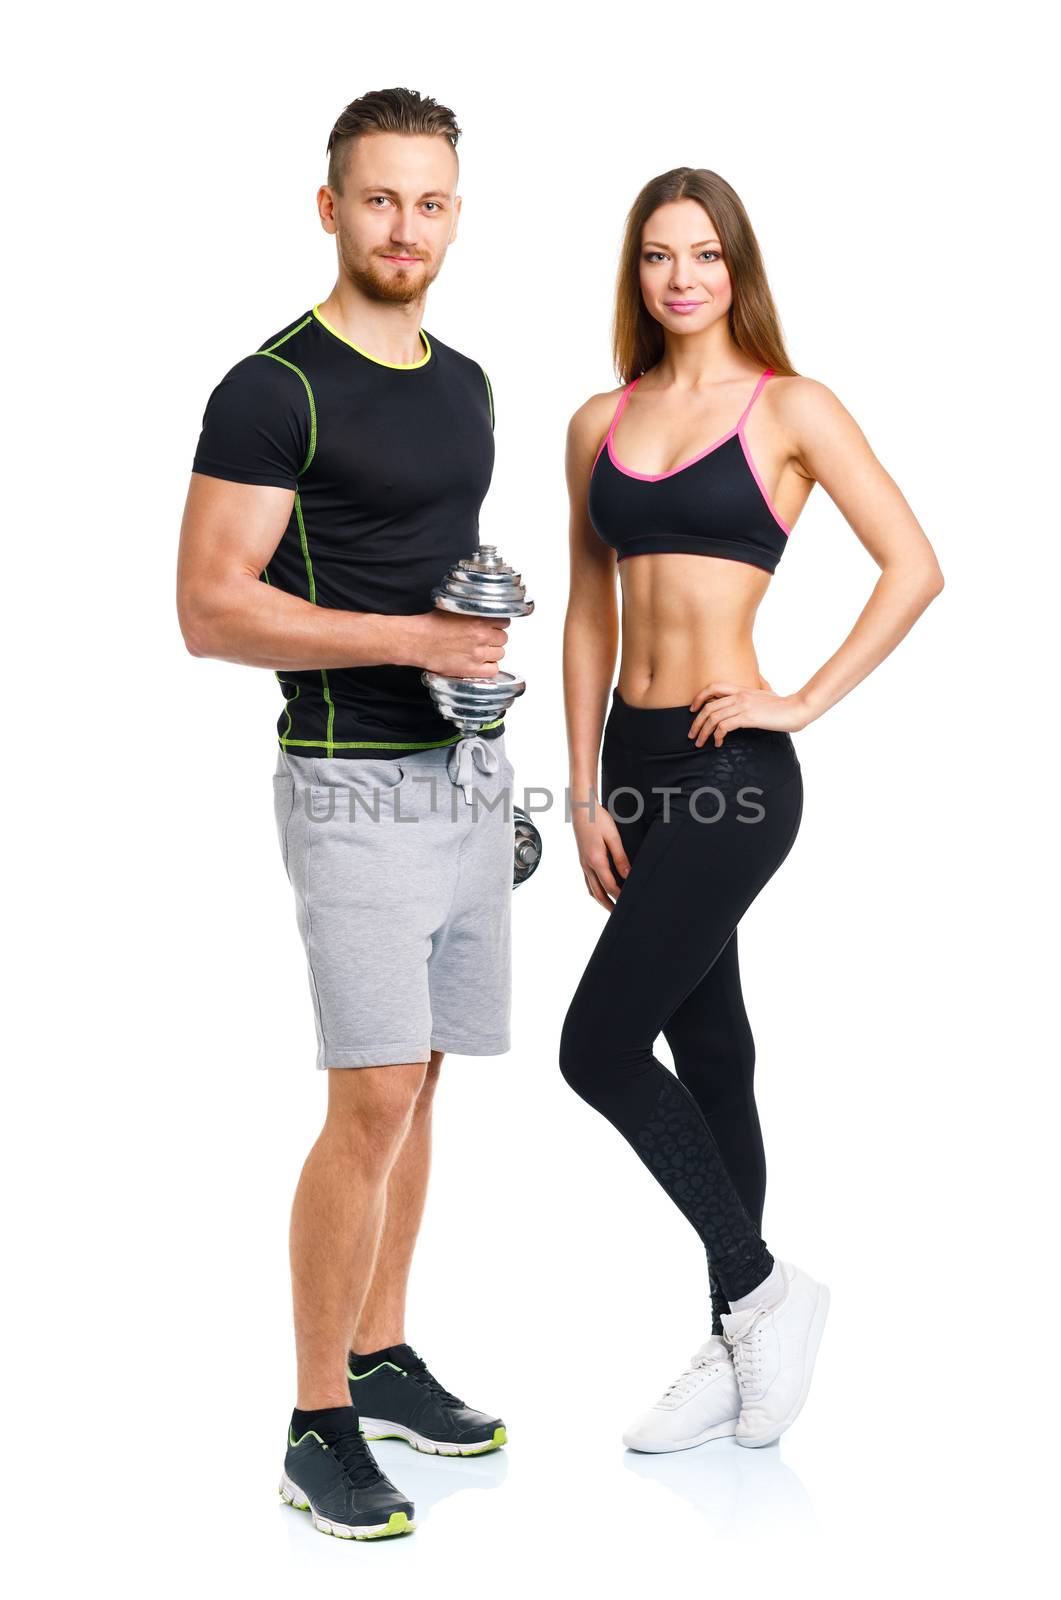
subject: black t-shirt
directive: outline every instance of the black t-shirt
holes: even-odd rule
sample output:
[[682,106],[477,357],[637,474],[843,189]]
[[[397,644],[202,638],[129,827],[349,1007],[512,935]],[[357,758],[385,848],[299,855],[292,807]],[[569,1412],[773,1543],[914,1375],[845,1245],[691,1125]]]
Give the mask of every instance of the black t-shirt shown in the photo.
[[[493,399],[488,377],[479,364],[421,330],[424,356],[409,366],[385,363],[367,354],[330,328],[314,307],[234,366],[209,396],[192,471],[213,477],[296,490],[291,519],[261,580],[320,606],[375,614],[408,615],[431,610],[431,590],[453,563],[477,549],[479,509],[490,484],[494,462]],[[462,735],[437,710],[416,666],[381,665],[277,672],[286,703],[277,725],[280,746],[296,755],[332,757],[396,757],[404,750],[456,742]],[[495,738],[504,726],[501,717],[482,733]]]

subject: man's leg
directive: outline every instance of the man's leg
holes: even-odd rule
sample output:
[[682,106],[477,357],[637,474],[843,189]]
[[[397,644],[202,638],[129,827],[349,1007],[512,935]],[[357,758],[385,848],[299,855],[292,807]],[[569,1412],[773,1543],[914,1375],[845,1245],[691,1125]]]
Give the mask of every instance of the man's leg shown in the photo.
[[325,1124],[304,1165],[291,1210],[290,1248],[298,1379],[298,1409],[306,1411],[351,1404],[345,1366],[351,1338],[371,1276],[382,1224],[388,1179],[413,1120],[429,1066],[427,1062],[376,1067],[329,1070],[328,1108]]
[[[431,927],[427,972],[432,1067],[446,1054],[493,1055],[508,1050],[511,976],[510,935],[513,858],[513,821],[502,792],[513,771],[500,747],[496,764],[463,771],[463,755],[471,756],[483,742],[470,738],[451,766],[455,751],[420,752],[410,764],[408,789],[427,789],[415,780],[429,776],[441,781],[442,800],[421,810],[418,846],[431,849],[434,865],[422,875],[428,885],[437,879],[446,893]],[[389,1180],[383,1234],[369,1293],[356,1310],[349,1385],[367,1439],[402,1437],[416,1449],[455,1456],[481,1453],[504,1445],[507,1435],[501,1417],[469,1407],[433,1375],[420,1353],[404,1337],[403,1322],[406,1284],[423,1210],[429,1167],[432,1081],[426,1074],[425,1091]],[[402,871],[396,881],[408,883],[408,873]]]
[[361,1301],[361,1284],[354,1284],[354,1331],[350,1348],[359,1354],[380,1350],[405,1342],[404,1321],[408,1278],[424,1208],[430,1170],[432,1106],[443,1056],[442,1052],[434,1050],[412,1112],[407,1131],[386,1183],[384,1221],[367,1291]]
[[404,1322],[408,1278],[424,1208],[430,1168],[432,1106],[444,1051],[433,1049],[401,1148],[393,1162],[385,1188],[383,1221],[366,1294],[360,1294],[360,1284],[354,1284],[349,1389],[367,1439],[402,1438],[419,1450],[453,1456],[476,1455],[496,1449],[508,1438],[501,1417],[471,1408],[437,1381],[419,1353],[406,1340]]

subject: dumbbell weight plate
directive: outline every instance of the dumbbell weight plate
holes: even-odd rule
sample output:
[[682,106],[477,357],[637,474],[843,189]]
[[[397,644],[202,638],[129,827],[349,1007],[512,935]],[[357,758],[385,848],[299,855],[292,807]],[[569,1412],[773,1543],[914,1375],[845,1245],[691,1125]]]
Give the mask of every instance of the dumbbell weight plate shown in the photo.
[[514,869],[513,888],[517,887],[531,876],[540,863],[542,852],[542,840],[540,832],[524,808],[514,805],[512,809],[514,822]]

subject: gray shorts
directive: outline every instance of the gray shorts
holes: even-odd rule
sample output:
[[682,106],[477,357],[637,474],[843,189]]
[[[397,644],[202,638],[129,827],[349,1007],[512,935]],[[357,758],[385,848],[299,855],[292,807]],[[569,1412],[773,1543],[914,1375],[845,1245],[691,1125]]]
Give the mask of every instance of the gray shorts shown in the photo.
[[511,947],[510,938],[514,844],[512,769],[502,735],[491,740],[469,736],[452,745],[387,759],[307,758],[279,751],[273,782],[276,823],[285,869],[294,892],[297,923],[305,947],[318,1042],[316,1065],[320,1070],[427,1061],[432,1050],[489,1056],[510,1050]]

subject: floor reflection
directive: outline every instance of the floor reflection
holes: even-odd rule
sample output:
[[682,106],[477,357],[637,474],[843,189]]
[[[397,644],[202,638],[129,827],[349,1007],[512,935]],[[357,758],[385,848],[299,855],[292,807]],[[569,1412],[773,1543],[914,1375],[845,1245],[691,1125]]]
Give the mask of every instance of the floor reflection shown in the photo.
[[656,1455],[626,1450],[623,1459],[625,1468],[642,1479],[654,1481],[695,1507],[716,1535],[745,1534],[768,1528],[815,1532],[818,1526],[813,1503],[796,1472],[783,1461],[779,1444],[758,1449],[745,1448],[726,1437],[688,1450]]

